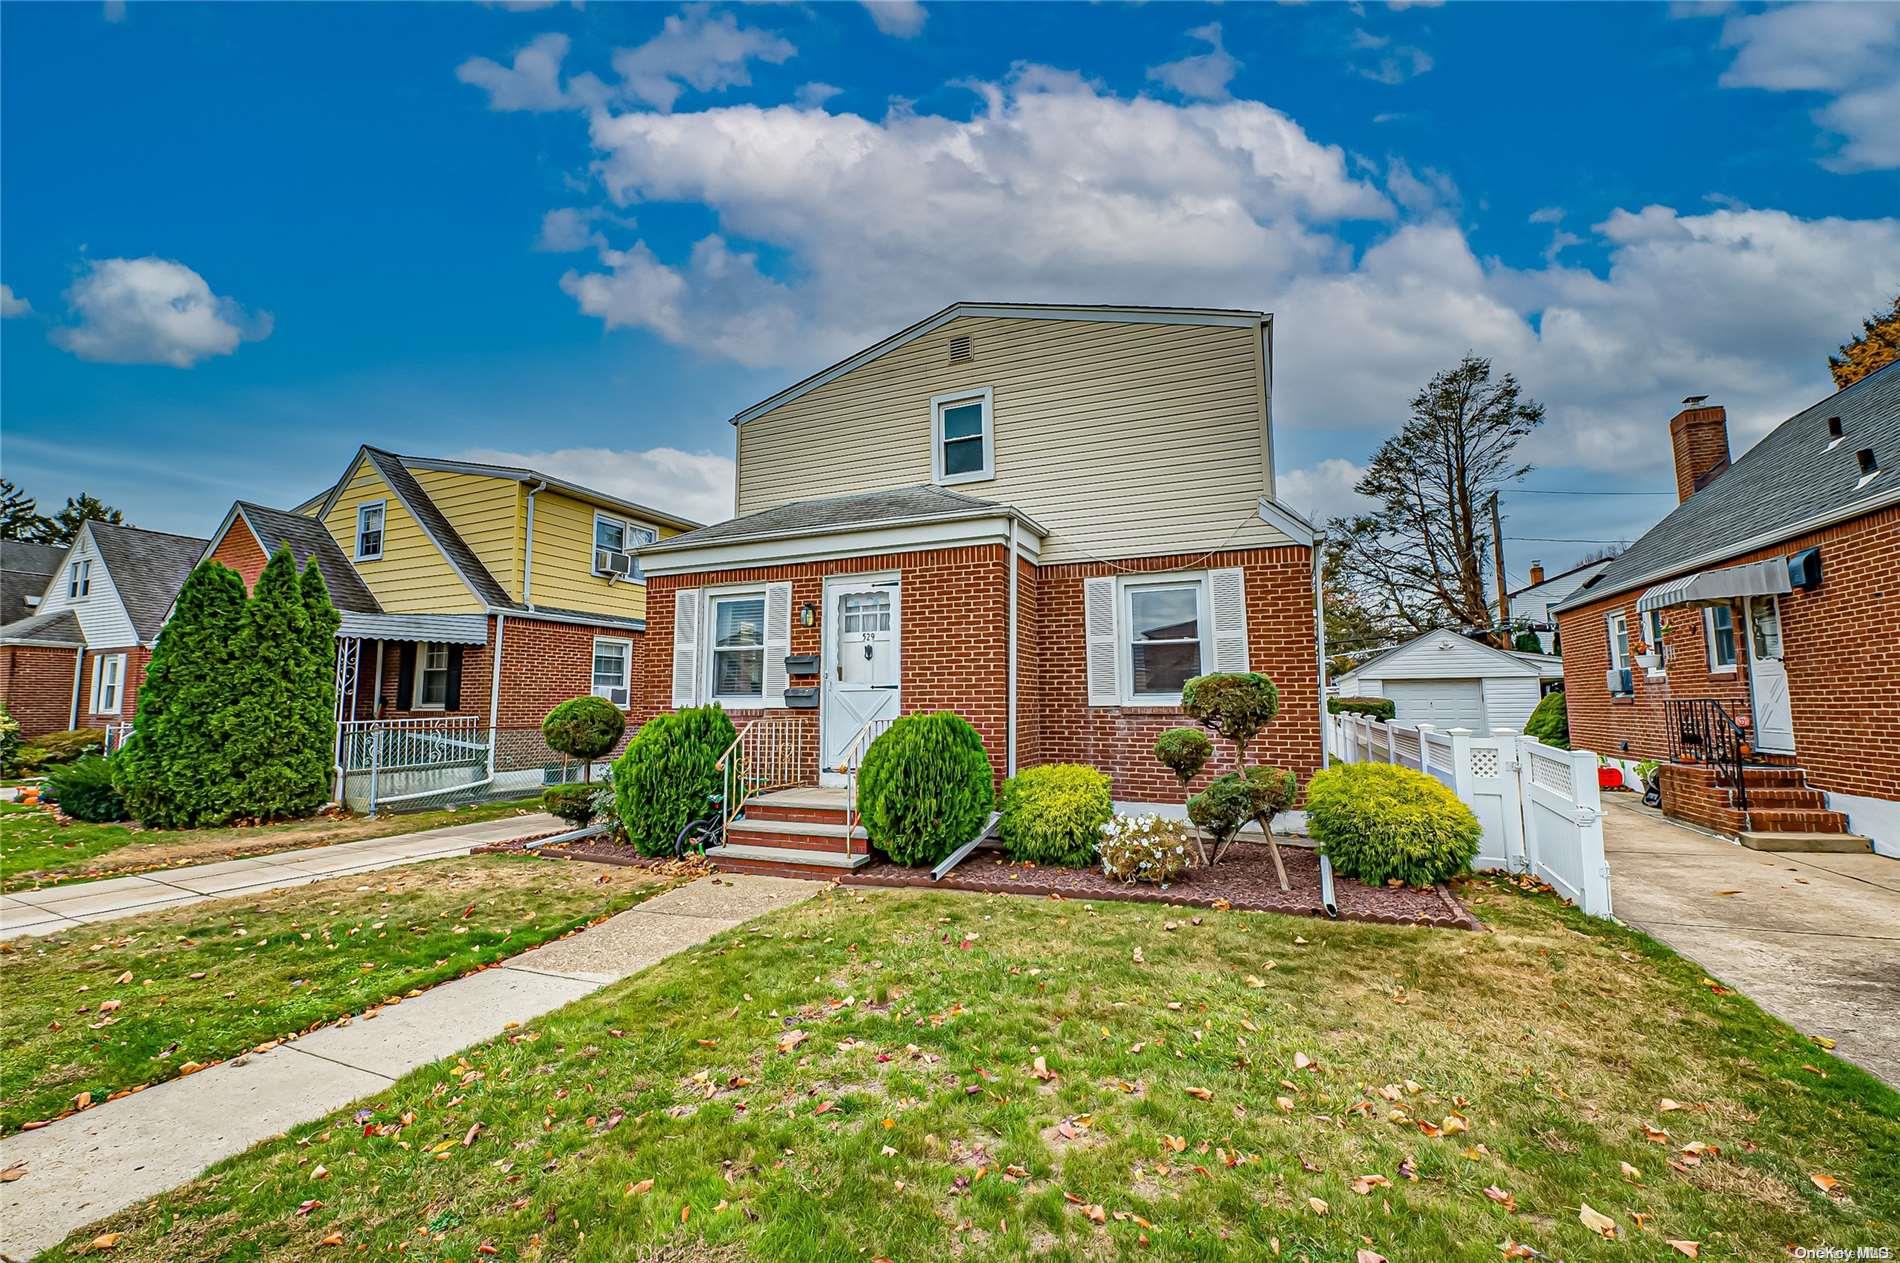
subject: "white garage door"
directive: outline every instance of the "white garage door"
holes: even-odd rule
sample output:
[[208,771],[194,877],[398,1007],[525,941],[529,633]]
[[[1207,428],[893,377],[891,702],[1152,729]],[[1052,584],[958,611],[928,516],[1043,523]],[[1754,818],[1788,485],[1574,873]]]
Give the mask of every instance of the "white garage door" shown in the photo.
[[1442,680],[1389,680],[1383,681],[1383,694],[1395,703],[1396,719],[1408,722],[1428,722],[1440,728],[1464,727],[1480,733],[1486,731],[1482,684],[1476,679]]

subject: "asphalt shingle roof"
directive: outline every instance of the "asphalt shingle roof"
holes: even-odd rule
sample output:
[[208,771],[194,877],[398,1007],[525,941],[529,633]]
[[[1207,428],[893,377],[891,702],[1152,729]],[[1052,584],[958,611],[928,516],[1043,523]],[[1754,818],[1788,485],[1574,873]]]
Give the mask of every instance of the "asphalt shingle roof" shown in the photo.
[[794,502],[699,528],[643,548],[641,552],[664,552],[698,545],[878,524],[892,521],[942,519],[972,514],[1011,512],[1007,506],[967,496],[935,485],[915,486]]
[[[1748,541],[1821,517],[1891,502],[1900,488],[1900,363],[1891,364],[1784,421],[1699,492],[1683,502],[1605,569],[1597,579],[1568,598],[1560,609],[1628,590],[1704,564],[1727,548],[1739,553],[1752,547]],[[1863,488],[1856,453],[1871,447],[1882,471]],[[1829,417],[1841,417],[1843,439],[1830,448]]]
[[94,521],[87,526],[141,642],[150,642],[156,637],[180,587],[201,558],[208,543],[206,539],[163,533]]
[[29,617],[33,610],[27,604],[27,598],[42,595],[62,565],[68,549],[63,545],[39,543],[20,540],[0,540],[0,626]]
[[323,524],[316,519],[240,500],[238,508],[257,536],[265,552],[270,554],[287,545],[300,570],[314,554],[332,602],[339,611],[358,613],[380,613],[381,608],[368,587]]
[[68,609],[17,620],[0,626],[0,642],[16,640],[39,641],[47,643],[81,645],[85,643],[82,629],[74,612]]

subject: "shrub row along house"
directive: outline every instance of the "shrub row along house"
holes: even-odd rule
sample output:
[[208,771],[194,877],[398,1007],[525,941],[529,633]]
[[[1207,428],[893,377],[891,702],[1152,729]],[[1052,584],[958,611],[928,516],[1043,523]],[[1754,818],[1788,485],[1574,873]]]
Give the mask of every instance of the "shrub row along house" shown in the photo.
[[1613,758],[1663,760],[1664,811],[1768,850],[1852,844],[1900,857],[1900,653],[1885,621],[1900,609],[1900,365],[1891,364],[1788,419],[1731,464],[1725,410],[1693,400],[1668,423],[1680,503],[1669,515],[1558,607],[1571,741]]

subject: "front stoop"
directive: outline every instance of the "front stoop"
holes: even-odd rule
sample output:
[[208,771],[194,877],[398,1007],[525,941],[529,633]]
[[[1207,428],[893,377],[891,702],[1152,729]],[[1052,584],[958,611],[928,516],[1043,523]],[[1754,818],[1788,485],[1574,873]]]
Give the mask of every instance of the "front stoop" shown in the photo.
[[723,871],[828,878],[863,867],[872,861],[865,828],[854,824],[847,833],[845,822],[847,799],[843,789],[804,787],[760,795],[747,801],[741,816],[729,826],[727,844],[707,850],[706,857]]
[[1662,769],[1663,814],[1737,838],[1752,849],[1783,851],[1857,851],[1871,849],[1871,843],[1847,832],[1847,816],[1827,808],[1825,794],[1809,786],[1803,768],[1785,764],[1769,766],[1750,765],[1741,772],[1749,803],[1746,814],[1737,806],[1734,783],[1725,769],[1706,764],[1669,764]]
[[1845,833],[1760,831],[1744,831],[1739,835],[1742,846],[1757,851],[1791,853],[1869,853],[1872,849],[1871,840],[1862,836]]

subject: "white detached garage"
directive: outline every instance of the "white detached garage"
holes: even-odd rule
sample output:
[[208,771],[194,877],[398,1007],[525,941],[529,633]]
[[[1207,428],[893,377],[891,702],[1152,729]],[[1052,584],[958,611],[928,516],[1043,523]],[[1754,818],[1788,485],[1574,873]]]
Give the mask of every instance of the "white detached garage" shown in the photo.
[[1562,680],[1560,659],[1498,650],[1445,629],[1426,633],[1359,666],[1333,682],[1338,697],[1384,697],[1394,702],[1396,720],[1410,723],[1425,722],[1441,728],[1463,727],[1481,733],[1497,727],[1520,731],[1543,694],[1545,680]]

